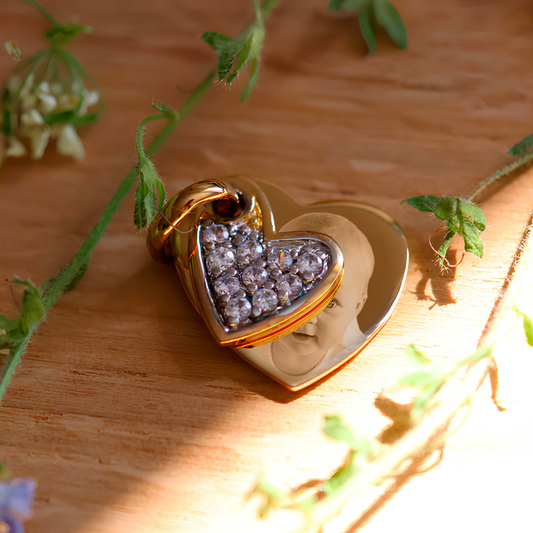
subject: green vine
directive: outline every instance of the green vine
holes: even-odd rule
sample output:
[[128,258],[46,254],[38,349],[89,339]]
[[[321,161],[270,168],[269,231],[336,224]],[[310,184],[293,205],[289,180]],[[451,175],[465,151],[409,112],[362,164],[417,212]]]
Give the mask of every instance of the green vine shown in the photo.
[[[30,294],[30,286],[26,289],[23,298],[28,299],[35,305],[42,298],[43,315],[31,315],[31,320],[25,320],[23,330],[3,327],[21,318],[11,320],[0,314],[0,327],[5,332],[0,338],[0,349],[10,348],[0,380],[0,402],[15,370],[32,336],[36,332],[46,313],[57,301],[63,292],[72,290],[83,277],[87,270],[92,252],[99,241],[118,208],[133,186],[137,182],[135,222],[139,231],[151,222],[157,206],[165,197],[164,188],[150,159],[162,146],[178,125],[188,114],[212,85],[219,70],[213,69],[195,89],[183,105],[176,111],[164,105],[153,105],[160,112],[144,119],[139,126],[136,139],[138,161],[124,179],[103,212],[99,221],[93,228],[79,250],[58,275],[47,280]],[[280,0],[266,0],[259,9],[255,0],[256,14],[254,21],[239,34],[253,35],[260,28],[264,32],[264,21]],[[232,64],[233,72],[244,67],[258,57],[262,44],[262,39],[259,48],[250,45],[238,53],[243,55]],[[166,122],[145,150],[142,141],[144,128],[147,123],[162,120]],[[60,48],[77,30],[70,26],[61,26],[64,30],[50,33],[50,37]],[[44,50],[33,56],[23,67],[33,69],[41,58],[50,52]],[[59,26],[41,5],[39,9],[51,22]],[[77,61],[72,55],[65,54],[73,66]],[[22,0],[37,8],[37,3],[32,0]],[[219,55],[226,53],[223,45],[219,50]],[[77,71],[80,75],[84,72],[81,67],[77,66]]]

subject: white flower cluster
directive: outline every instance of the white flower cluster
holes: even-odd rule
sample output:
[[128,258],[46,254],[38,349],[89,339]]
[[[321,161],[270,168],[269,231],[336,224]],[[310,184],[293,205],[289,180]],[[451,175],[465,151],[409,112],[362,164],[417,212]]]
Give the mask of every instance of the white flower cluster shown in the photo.
[[56,139],[56,148],[59,153],[66,156],[71,156],[78,161],[84,159],[85,153],[83,145],[74,125],[68,122],[47,125],[43,117],[51,113],[57,113],[76,109],[80,103],[80,98],[84,98],[75,116],[80,117],[87,113],[88,108],[98,103],[101,96],[97,90],[90,91],[84,88],[81,96],[68,93],[62,84],[43,81],[37,84],[34,81],[33,72],[26,78],[22,87],[20,78],[14,74],[8,79],[5,88],[9,95],[18,95],[18,104],[16,112],[11,115],[11,127],[12,133],[7,137],[0,132],[0,166],[6,157],[23,157],[28,153],[28,149],[21,139],[28,139],[31,157],[37,160],[41,158],[48,144],[50,139]]

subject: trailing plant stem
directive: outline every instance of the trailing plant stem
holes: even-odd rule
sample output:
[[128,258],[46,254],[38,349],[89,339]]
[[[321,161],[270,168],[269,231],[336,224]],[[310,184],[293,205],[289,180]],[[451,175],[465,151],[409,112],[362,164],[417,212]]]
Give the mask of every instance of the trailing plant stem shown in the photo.
[[[128,194],[136,180],[135,168],[133,168],[123,180],[110,201],[105,208],[99,221],[93,228],[79,250],[65,268],[56,276],[45,281],[41,287],[43,291],[43,305],[47,312],[57,301],[63,292],[71,286],[87,267],[92,252],[99,241],[121,203]],[[210,87],[215,77],[216,71],[212,70],[206,78],[202,81],[175,115],[168,119],[165,125],[146,149],[148,154],[153,155],[158,151],[179,123],[190,111]],[[33,334],[37,330],[39,323],[30,326],[27,336],[9,352],[0,381],[0,402],[4,394],[19,361]]]
[[166,125],[162,129],[155,137],[146,150],[147,155],[151,156],[156,153],[168,137],[174,130],[177,125],[187,116],[190,111],[211,86],[216,76],[216,69],[212,69],[206,77],[203,82],[198,85],[191,95],[177,112],[176,116],[168,120]]
[[533,153],[529,153],[518,159],[512,163],[504,167],[496,172],[491,176],[487,178],[479,184],[473,192],[469,195],[467,199],[471,201],[482,192],[490,185],[499,179],[508,175],[514,171],[518,169],[527,163],[533,160]]

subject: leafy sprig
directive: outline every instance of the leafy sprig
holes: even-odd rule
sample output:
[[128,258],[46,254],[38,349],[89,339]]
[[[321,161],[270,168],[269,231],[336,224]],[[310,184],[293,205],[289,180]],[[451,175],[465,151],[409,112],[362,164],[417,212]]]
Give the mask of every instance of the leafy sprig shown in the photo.
[[271,8],[279,2],[265,2],[264,7],[260,5],[259,0],[254,0],[255,20],[235,37],[230,36],[214,31],[205,31],[201,37],[218,55],[217,74],[219,81],[229,84],[237,77],[242,69],[250,67],[250,75],[249,80],[241,93],[241,101],[246,101],[256,84],[259,76],[259,61],[265,35],[264,22],[264,15],[270,13]]
[[486,227],[486,219],[480,207],[471,202],[491,184],[500,179],[508,176],[533,160],[533,135],[529,135],[517,143],[508,151],[508,155],[521,157],[497,171],[489,177],[482,181],[466,199],[454,197],[439,197],[428,195],[413,197],[402,201],[423,212],[428,212],[444,222],[442,227],[448,230],[440,247],[436,250],[429,239],[430,245],[437,257],[441,268],[456,267],[459,263],[451,266],[446,256],[453,238],[457,235],[463,238],[465,251],[472,253],[481,258],[483,257],[483,245],[480,236]]
[[441,267],[451,266],[445,257],[454,236],[458,235],[463,238],[465,251],[472,253],[479,257],[483,257],[483,244],[479,236],[486,229],[486,219],[481,209],[470,201],[465,199],[448,197],[440,197],[425,195],[407,199],[403,201],[423,212],[429,212],[439,219],[443,221],[448,230],[443,243],[435,252],[438,256]]
[[[166,106],[158,104],[154,105],[160,113],[147,117],[141,124],[136,137],[138,161],[123,180],[103,212],[99,221],[93,228],[79,250],[58,275],[45,281],[41,286],[43,306],[45,313],[55,304],[64,291],[71,290],[78,284],[87,271],[91,254],[111,221],[116,211],[137,180],[142,190],[146,193],[141,182],[146,181],[146,175],[150,183],[154,183],[150,168],[151,158],[162,146],[177,126],[188,114],[212,85],[218,71],[213,68],[177,112]],[[0,380],[0,402],[5,392],[14,372],[33,334],[38,328],[40,321],[29,323],[27,333],[12,346],[7,357]],[[146,123],[161,119],[167,121],[151,142],[144,150],[142,140],[142,131]],[[160,185],[156,185],[158,197],[149,192],[147,200],[146,194],[139,194],[147,206],[148,200],[154,202],[154,209],[164,195]],[[267,18],[272,10],[281,0],[265,0],[261,7],[263,20]],[[53,25],[58,23],[54,18],[34,0],[23,0],[41,11]],[[73,62],[78,60],[67,53],[65,57]],[[141,222],[149,223],[146,215]],[[37,54],[44,55],[44,50]]]
[[389,0],[330,0],[328,4],[327,9],[331,11],[339,11],[352,12],[359,9],[358,18],[360,29],[371,54],[374,50],[377,44],[375,33],[376,24],[383,27],[396,46],[403,49],[407,47],[407,34],[405,26],[399,13]]
[[[436,395],[452,376],[456,376],[480,362],[484,362],[481,376],[473,380],[477,389],[488,371],[493,350],[498,343],[506,338],[518,321],[522,322],[528,343],[533,348],[533,321],[513,305],[508,311],[514,314],[515,320],[498,339],[481,345],[475,352],[454,360],[439,362],[433,361],[412,344],[406,349],[405,356],[415,368],[413,372],[400,378],[397,385],[416,390],[417,394],[409,403],[402,405],[383,395],[378,396],[375,406],[394,423],[376,438],[357,434],[338,416],[326,416],[323,431],[331,438],[347,445],[348,452],[339,468],[325,480],[315,479],[293,488],[271,474],[262,476],[252,492],[266,497],[266,504],[260,509],[260,515],[264,516],[275,508],[283,508],[302,513],[306,524],[301,531],[318,531],[327,522],[340,513],[347,501],[367,485],[378,484],[391,475],[391,470],[408,460],[413,460],[443,444],[442,433],[461,406],[467,405],[474,390],[467,388],[466,392],[461,392],[459,400],[455,397],[452,408],[443,409],[448,418],[429,424],[431,431],[421,427],[422,421],[437,411],[446,400]],[[418,440],[414,434],[419,426],[424,439]]]

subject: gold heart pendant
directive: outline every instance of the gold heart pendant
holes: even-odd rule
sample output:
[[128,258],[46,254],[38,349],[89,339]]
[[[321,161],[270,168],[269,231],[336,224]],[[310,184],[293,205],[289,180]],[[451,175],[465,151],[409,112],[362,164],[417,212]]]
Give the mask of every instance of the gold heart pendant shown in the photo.
[[359,353],[383,327],[397,304],[407,271],[408,249],[404,234],[393,219],[373,206],[347,201],[332,201],[302,207],[272,185],[254,182],[242,177],[232,176],[224,179],[201,182],[183,190],[167,203],[150,228],[147,247],[154,258],[162,262],[174,262],[189,297],[217,341],[232,348],[249,362],[291,390],[296,391],[308,386],[330,373]]

